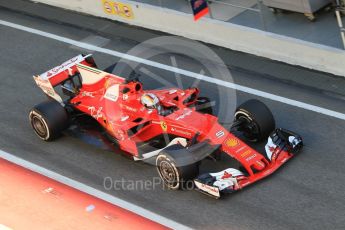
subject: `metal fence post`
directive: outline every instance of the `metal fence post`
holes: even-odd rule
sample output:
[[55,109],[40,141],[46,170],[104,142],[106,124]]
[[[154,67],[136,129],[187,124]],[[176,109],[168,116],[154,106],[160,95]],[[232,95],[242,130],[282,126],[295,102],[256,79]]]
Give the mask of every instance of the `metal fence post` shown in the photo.
[[208,5],[210,18],[213,19],[213,16],[211,6],[210,5],[212,4],[209,4],[213,1],[207,0],[206,1]]
[[267,27],[265,21],[262,10],[263,10],[261,1],[259,0],[257,0],[257,3],[259,10],[260,17],[263,30],[266,31],[267,31]]
[[339,26],[342,39],[344,48],[345,50],[345,29],[343,25],[341,14],[341,8],[339,7],[337,7],[335,13],[336,11],[336,15],[338,23]]

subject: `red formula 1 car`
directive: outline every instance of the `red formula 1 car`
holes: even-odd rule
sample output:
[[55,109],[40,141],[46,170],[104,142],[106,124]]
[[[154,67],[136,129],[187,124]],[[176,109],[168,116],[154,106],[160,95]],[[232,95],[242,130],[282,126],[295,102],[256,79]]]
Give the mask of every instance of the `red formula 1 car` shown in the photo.
[[[50,100],[37,105],[31,110],[29,116],[31,124],[35,132],[42,140],[49,141],[59,136],[70,124],[72,120],[77,120],[84,115],[91,117],[105,132],[107,138],[135,160],[143,160],[154,159],[159,174],[165,184],[172,189],[178,189],[184,187],[186,181],[194,181],[196,188],[200,191],[218,198],[224,193],[230,193],[249,185],[271,174],[297,153],[302,148],[303,144],[301,137],[295,133],[282,129],[276,129],[274,119],[269,109],[262,103],[256,100],[250,100],[238,107],[234,116],[234,121],[230,131],[224,128],[212,114],[210,110],[201,106],[208,102],[207,98],[199,97],[199,90],[195,88],[184,89],[174,88],[159,90],[144,90],[142,83],[135,79],[127,79],[99,70],[96,65],[91,55],[80,55],[39,76],[33,76],[36,83],[48,96]],[[210,173],[199,175],[199,168],[200,162],[212,154],[226,154],[240,163],[239,169],[229,168],[217,173]],[[260,153],[250,147],[235,135],[233,130],[243,135],[248,141],[257,142],[268,138],[268,142],[265,148],[265,153]]]

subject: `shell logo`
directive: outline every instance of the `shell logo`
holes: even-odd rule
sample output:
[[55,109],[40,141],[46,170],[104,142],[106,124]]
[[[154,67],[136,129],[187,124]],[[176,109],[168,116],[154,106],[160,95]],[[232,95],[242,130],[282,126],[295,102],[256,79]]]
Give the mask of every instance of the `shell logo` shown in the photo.
[[239,145],[239,141],[238,140],[234,138],[231,138],[227,140],[226,143],[227,146],[232,148],[238,146]]

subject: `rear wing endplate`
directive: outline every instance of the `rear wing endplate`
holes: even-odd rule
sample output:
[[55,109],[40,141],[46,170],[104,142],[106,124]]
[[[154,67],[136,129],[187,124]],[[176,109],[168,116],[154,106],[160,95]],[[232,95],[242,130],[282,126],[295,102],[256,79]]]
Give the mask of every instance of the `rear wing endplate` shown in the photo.
[[60,95],[57,94],[54,88],[56,86],[67,80],[69,76],[74,75],[77,70],[77,64],[94,65],[94,61],[91,56],[91,54],[87,55],[79,55],[65,62],[60,65],[53,68],[46,72],[39,75],[33,76],[34,79],[38,87],[40,87],[44,92],[46,94],[50,97],[56,100],[63,105],[63,101]]
[[46,94],[50,97],[54,99],[59,102],[59,103],[63,105],[64,104],[62,99],[60,95],[56,93],[55,89],[54,88],[48,79],[43,78],[38,75],[39,76],[33,76],[34,79],[38,87],[40,87],[43,91]]

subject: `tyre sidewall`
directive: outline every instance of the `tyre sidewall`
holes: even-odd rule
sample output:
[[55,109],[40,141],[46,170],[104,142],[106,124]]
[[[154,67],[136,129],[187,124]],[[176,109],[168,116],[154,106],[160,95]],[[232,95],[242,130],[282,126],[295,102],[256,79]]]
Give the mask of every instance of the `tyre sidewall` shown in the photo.
[[[50,139],[51,139],[51,133],[49,125],[49,123],[40,112],[34,109],[30,112],[29,117],[31,125],[35,132],[38,137],[43,140],[46,141]],[[41,136],[36,129],[33,123],[34,116],[35,117],[36,117],[42,122],[46,129],[46,134],[45,136]]]
[[267,138],[275,129],[275,121],[272,113],[268,107],[263,103],[260,101],[254,99],[246,102],[239,106],[235,113],[235,120],[238,120],[240,116],[244,117],[255,124],[258,128],[259,133],[258,137],[254,139],[248,141],[256,142],[261,141]]
[[[53,140],[61,135],[61,132],[69,126],[69,117],[67,112],[61,104],[56,101],[49,100],[49,101],[44,102],[37,105],[30,111],[29,116],[30,123],[36,134],[39,138],[45,141],[49,141]],[[33,120],[35,117],[41,121],[46,129],[46,135],[44,136],[40,135],[36,129],[33,124]]]
[[[262,135],[261,132],[259,124],[254,120],[251,114],[244,110],[241,109],[239,110],[235,113],[235,119],[238,119],[243,116],[251,122],[257,123],[256,124],[258,126],[260,134],[260,136]],[[250,142],[256,142],[262,140],[260,139],[262,138],[258,137],[254,139],[250,139],[246,137]]]
[[[157,156],[156,162],[157,170],[160,177],[163,181],[166,186],[168,186],[168,188],[173,190],[177,190],[182,187],[181,175],[179,170],[176,166],[176,164],[174,160],[172,158],[165,154],[161,154]],[[174,172],[176,180],[176,185],[173,186],[169,185],[162,174],[161,170],[160,170],[162,162],[165,162],[169,164],[172,168]]]

